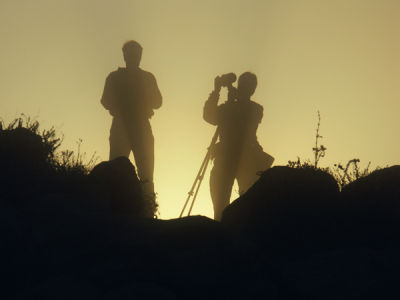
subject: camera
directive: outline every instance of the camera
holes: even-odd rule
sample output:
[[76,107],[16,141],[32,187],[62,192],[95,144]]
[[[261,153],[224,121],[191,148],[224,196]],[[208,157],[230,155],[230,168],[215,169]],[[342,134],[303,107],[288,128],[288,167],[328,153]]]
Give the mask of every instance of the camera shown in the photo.
[[220,76],[220,82],[221,86],[226,87],[230,86],[234,82],[236,81],[236,77],[237,78],[235,73],[228,73]]

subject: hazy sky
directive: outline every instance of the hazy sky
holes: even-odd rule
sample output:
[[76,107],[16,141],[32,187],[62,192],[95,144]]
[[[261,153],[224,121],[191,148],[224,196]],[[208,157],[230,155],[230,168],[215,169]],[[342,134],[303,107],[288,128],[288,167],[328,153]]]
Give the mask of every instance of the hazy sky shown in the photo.
[[[154,115],[152,122],[156,143],[155,184],[162,218],[177,217],[189,191],[215,129],[202,120],[202,107],[213,87],[213,78],[221,73],[252,71],[257,75],[259,84],[253,99],[264,106],[264,118],[258,132],[259,140],[265,151],[276,157],[275,165],[281,165],[298,157],[311,159],[318,111],[322,112],[321,131],[328,155],[320,162],[323,167],[358,157],[364,166],[371,160],[372,166],[400,164],[400,121],[398,117],[400,105],[400,0],[244,0],[240,1],[218,0],[189,1],[177,0],[110,1],[64,0],[0,0],[0,83],[0,117],[7,122],[22,113],[38,119],[44,129],[54,125],[65,137],[64,147],[75,151],[78,138],[83,140],[83,148],[89,156],[95,151],[102,160],[108,158],[108,135],[111,118],[99,103],[106,75],[123,64],[121,46],[126,40],[135,39],[143,45],[142,69],[151,71],[156,77],[165,103]],[[192,213],[213,216],[207,176]]]

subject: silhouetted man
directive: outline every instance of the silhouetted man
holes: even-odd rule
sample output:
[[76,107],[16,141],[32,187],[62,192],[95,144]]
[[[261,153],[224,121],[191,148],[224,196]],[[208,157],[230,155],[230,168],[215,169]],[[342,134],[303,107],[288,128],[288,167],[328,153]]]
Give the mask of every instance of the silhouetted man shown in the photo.
[[[273,158],[267,154],[263,152],[262,148],[258,142],[256,134],[257,128],[263,117],[263,107],[250,99],[256,89],[257,83],[257,78],[255,74],[246,72],[239,77],[237,90],[232,86],[232,82],[236,80],[236,75],[230,83],[224,83],[222,77],[216,76],[214,83],[214,90],[210,95],[204,106],[203,116],[204,120],[213,125],[218,125],[219,138],[220,142],[215,145],[214,154],[214,165],[210,177],[210,190],[214,208],[214,219],[220,220],[224,209],[229,203],[233,184],[235,179],[238,181],[239,189],[240,194],[244,193],[258,178],[257,172],[262,171],[272,166]],[[228,101],[218,106],[219,93],[223,85],[228,87]]]
[[124,44],[122,49],[124,58],[126,64],[126,68],[121,68],[109,74],[106,80],[103,94],[101,100],[102,105],[108,110],[113,117],[109,140],[110,144],[110,160],[120,156],[129,157],[130,151],[133,152],[139,178],[142,182],[146,183],[145,188],[145,192],[154,194],[153,174],[154,172],[154,139],[149,119],[154,115],[153,110],[159,108],[162,103],[162,97],[153,74],[139,68],[142,54],[142,48],[140,44],[135,41],[129,41]]

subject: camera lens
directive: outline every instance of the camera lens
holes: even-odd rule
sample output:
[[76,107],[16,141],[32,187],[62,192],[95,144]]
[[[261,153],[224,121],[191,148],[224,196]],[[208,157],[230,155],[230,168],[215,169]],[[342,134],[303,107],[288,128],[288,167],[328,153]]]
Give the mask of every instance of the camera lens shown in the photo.
[[221,85],[226,87],[227,86],[231,85],[232,83],[236,81],[236,74],[234,73],[226,73],[228,74],[223,74],[221,77]]

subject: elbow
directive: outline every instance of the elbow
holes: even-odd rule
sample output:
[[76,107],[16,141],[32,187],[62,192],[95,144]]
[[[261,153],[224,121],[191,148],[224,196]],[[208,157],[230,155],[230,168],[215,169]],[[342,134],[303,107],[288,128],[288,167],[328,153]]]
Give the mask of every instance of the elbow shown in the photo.
[[208,123],[213,125],[217,125],[217,123],[216,118],[215,118],[209,114],[206,114],[204,111],[203,114],[203,119]]
[[161,95],[155,99],[157,100],[155,101],[154,102],[153,109],[159,109],[162,105],[162,97]]
[[100,103],[101,101],[102,106],[107,110],[109,109],[109,105],[107,104],[107,100],[106,102],[104,97],[102,97]]

